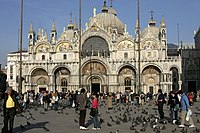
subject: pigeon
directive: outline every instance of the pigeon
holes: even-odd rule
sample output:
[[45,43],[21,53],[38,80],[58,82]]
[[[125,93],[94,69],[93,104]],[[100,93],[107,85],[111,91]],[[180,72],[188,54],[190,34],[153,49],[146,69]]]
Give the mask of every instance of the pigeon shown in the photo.
[[46,131],[50,131],[48,128],[44,127],[42,128]]
[[146,130],[146,128],[144,126],[143,128],[139,130],[142,132],[145,132]]
[[35,119],[32,115],[31,118],[32,120],[36,120]]
[[74,122],[77,123],[78,123],[78,120],[74,119]]
[[172,132],[176,132],[176,128],[172,130]]
[[108,122],[107,121],[107,126],[111,127],[112,125]]
[[120,125],[120,122],[117,118],[116,123],[118,125]]
[[161,128],[160,126],[160,130],[165,130],[166,128],[164,124]]
[[100,119],[100,123],[104,123],[104,121],[101,117]]
[[197,123],[200,123],[200,120],[198,119],[197,118]]
[[25,129],[25,127],[21,124],[20,123],[20,128],[23,129]]
[[31,125],[32,124],[28,121],[27,120],[27,125]]
[[45,112],[41,111],[40,110],[40,114],[45,114]]

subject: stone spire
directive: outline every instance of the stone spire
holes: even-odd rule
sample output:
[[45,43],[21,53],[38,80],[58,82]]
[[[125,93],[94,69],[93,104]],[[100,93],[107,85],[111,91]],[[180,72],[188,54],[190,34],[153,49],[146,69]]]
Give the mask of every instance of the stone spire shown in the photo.
[[74,23],[74,30],[78,30],[77,20],[75,18]]
[[104,0],[104,4],[102,8],[102,12],[107,13],[108,13],[108,8],[106,4],[106,0]]
[[53,20],[52,29],[51,31],[53,32],[57,31],[56,30],[55,22]]
[[110,6],[109,13],[114,14],[116,17],[117,13],[116,10],[113,8],[112,3],[113,0],[110,0]]
[[156,21],[154,20],[153,15],[154,11],[150,11],[151,15],[151,18],[149,22],[149,27],[154,26],[156,25]]
[[162,17],[162,22],[161,20],[160,27],[162,28],[166,28],[166,23],[165,25],[164,17]]
[[68,28],[69,30],[74,28],[74,24],[72,22],[72,12],[70,12],[70,21],[68,25]]
[[34,33],[32,22],[30,24],[29,33]]

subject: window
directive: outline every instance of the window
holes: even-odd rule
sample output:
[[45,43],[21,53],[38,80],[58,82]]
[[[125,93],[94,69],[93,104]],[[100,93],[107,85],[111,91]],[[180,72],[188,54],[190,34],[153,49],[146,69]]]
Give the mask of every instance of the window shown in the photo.
[[128,59],[128,53],[126,51],[124,54],[124,59]]
[[32,39],[32,35],[30,35],[29,38]]
[[11,64],[10,69],[10,74],[13,74],[13,66]]
[[124,81],[125,86],[131,86],[131,79],[129,78],[125,78]]
[[67,85],[67,80],[66,79],[62,79],[61,81],[61,85],[62,87],[66,87]]
[[12,80],[13,79],[13,75],[10,75],[10,79]]
[[45,55],[42,55],[42,60],[45,60]]
[[67,57],[65,53],[63,56],[63,59],[67,59]]

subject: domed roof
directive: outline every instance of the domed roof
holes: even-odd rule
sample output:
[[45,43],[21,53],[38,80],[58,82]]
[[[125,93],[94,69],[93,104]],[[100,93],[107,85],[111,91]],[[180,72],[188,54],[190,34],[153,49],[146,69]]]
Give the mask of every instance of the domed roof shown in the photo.
[[66,30],[66,28],[64,28],[64,30],[61,34],[58,40],[68,40],[72,39],[74,35],[74,31],[71,29]]
[[[109,13],[99,13],[98,15],[97,13],[96,20],[97,25],[102,26],[107,30],[109,26],[110,27],[114,29],[116,28],[118,31],[118,33],[123,34],[124,32],[125,26],[126,25],[122,23],[118,18],[118,17],[113,14]],[[93,22],[89,22],[91,23]],[[93,24],[89,24],[91,25]]]
[[159,39],[159,28],[155,26],[151,26],[146,28],[142,31],[141,36],[141,38],[152,38]]

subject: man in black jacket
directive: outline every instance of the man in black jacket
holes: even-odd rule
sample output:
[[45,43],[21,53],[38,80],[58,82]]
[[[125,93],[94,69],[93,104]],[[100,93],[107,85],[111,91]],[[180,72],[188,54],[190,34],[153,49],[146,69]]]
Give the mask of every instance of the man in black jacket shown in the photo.
[[159,89],[158,92],[157,100],[158,110],[160,117],[161,121],[163,121],[164,117],[164,115],[163,106],[165,102],[165,98],[163,94],[161,89]]
[[[3,94],[4,101],[3,108],[4,122],[4,126],[2,130],[2,133],[12,133],[13,129],[14,122],[14,118],[17,110],[18,111],[20,110],[20,106],[16,98],[17,94],[17,92],[13,90],[11,90],[13,89],[9,87],[6,91],[4,95]],[[9,131],[8,128],[8,122],[9,124]]]

